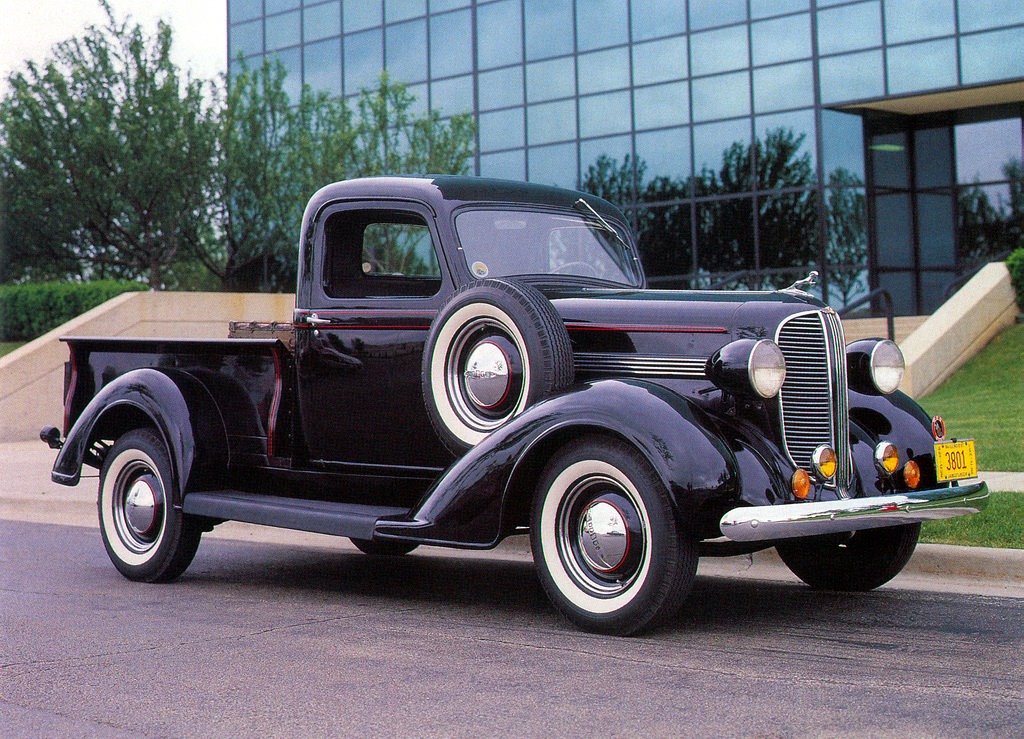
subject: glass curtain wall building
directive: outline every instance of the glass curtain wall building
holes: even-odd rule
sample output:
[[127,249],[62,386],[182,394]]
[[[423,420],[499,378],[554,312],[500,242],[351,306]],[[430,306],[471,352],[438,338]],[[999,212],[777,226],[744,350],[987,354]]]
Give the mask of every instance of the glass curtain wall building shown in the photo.
[[382,70],[407,83],[421,107],[447,115],[470,110],[478,123],[475,174],[584,188],[617,202],[633,220],[653,284],[662,286],[785,285],[817,268],[826,300],[840,307],[879,287],[891,292],[899,313],[928,313],[978,264],[1020,244],[1024,205],[1021,164],[1024,143],[1024,4],[1019,0],[310,0],[228,0],[230,63],[243,55],[251,65],[271,54],[284,64],[293,98],[303,84],[343,97],[373,86]]

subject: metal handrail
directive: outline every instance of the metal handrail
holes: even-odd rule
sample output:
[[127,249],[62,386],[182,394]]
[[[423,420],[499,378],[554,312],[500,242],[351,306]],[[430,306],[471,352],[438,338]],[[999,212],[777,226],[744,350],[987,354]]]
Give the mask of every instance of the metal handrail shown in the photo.
[[876,288],[852,303],[848,304],[841,310],[836,312],[842,317],[864,304],[872,300],[877,297],[882,299],[885,305],[885,314],[887,325],[888,339],[895,342],[894,303],[891,293],[886,288]]

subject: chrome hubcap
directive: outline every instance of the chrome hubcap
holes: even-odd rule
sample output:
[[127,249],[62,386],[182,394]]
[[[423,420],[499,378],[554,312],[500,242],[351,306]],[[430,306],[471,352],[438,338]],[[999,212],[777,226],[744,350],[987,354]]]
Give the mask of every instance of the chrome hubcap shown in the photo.
[[139,479],[132,484],[125,499],[124,507],[126,524],[137,537],[145,537],[151,534],[155,528],[158,521],[157,497],[155,491],[147,480]]
[[629,551],[629,532],[624,513],[609,501],[600,499],[591,503],[584,511],[581,517],[578,535],[579,548],[588,565],[596,571],[606,573],[615,571],[622,565]]
[[483,341],[472,349],[468,357],[464,374],[465,387],[470,399],[481,408],[490,409],[500,405],[508,396],[511,384],[511,374],[508,358],[503,350],[494,341]]

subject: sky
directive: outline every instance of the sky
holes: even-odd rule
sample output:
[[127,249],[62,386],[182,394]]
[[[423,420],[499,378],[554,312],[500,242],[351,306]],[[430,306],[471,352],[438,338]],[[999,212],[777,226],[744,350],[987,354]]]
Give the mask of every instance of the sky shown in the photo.
[[[168,21],[174,30],[173,58],[179,67],[202,79],[212,79],[226,69],[226,3],[222,0],[111,0],[111,6],[119,19],[129,15],[151,35],[155,32],[158,18]],[[0,93],[6,91],[8,74],[24,69],[26,60],[44,63],[53,44],[82,33],[89,24],[103,24],[104,14],[96,0],[0,0]]]

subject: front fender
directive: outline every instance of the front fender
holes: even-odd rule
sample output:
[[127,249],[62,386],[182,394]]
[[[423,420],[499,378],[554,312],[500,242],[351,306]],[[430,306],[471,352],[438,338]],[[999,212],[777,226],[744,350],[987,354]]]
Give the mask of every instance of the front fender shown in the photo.
[[511,509],[528,510],[532,484],[552,453],[563,443],[584,433],[593,432],[615,435],[642,452],[668,488],[677,512],[684,521],[710,497],[734,495],[737,487],[736,461],[725,442],[716,436],[701,412],[680,396],[653,382],[609,379],[588,384],[536,404],[475,446],[443,474],[422,499],[412,520],[381,520],[376,531],[382,538],[414,538],[424,542],[457,543],[470,548],[491,548],[516,526],[506,520]]
[[127,372],[102,388],[92,399],[75,422],[55,462],[51,476],[54,482],[71,486],[78,484],[89,449],[97,439],[114,438],[139,426],[150,425],[161,435],[169,451],[173,487],[179,501],[192,480],[226,469],[228,452],[226,430],[216,404],[207,389],[195,378],[183,372],[143,368]]
[[853,448],[855,463],[862,487],[866,495],[876,495],[890,492],[882,486],[874,467],[872,452],[875,444],[881,441],[889,441],[898,448],[902,462],[914,459],[922,470],[922,487],[937,485],[934,457],[934,440],[931,430],[931,419],[916,401],[899,391],[886,395],[869,395],[850,391],[851,435],[855,443]]

